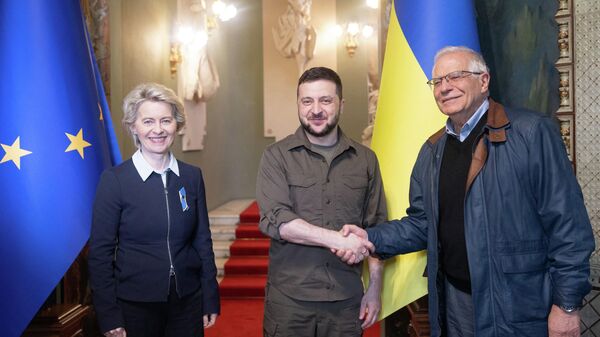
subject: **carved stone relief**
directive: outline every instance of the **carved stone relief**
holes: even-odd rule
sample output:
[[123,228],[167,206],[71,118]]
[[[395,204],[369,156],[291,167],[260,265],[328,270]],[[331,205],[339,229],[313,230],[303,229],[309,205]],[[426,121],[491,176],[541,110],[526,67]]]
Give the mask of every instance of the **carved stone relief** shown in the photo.
[[570,160],[576,168],[576,150],[574,146],[576,133],[575,124],[576,114],[574,102],[574,87],[573,83],[574,79],[573,49],[573,18],[571,6],[573,2],[567,1],[559,1],[559,5],[556,17],[558,28],[558,35],[557,40],[559,51],[559,56],[556,63],[559,74],[559,86],[558,90],[559,102],[559,107],[557,111],[557,117],[559,121],[561,134]]
[[272,33],[275,46],[278,51],[286,58],[295,58],[300,76],[303,73],[308,62],[313,58],[317,35],[315,29],[311,23],[311,12],[312,0],[288,0],[288,5],[285,13],[280,16],[275,27],[272,28]]
[[560,103],[558,113],[569,112],[574,112],[573,99],[573,95],[572,91],[574,87],[573,86],[573,70],[572,72],[573,66],[571,65],[565,65],[563,66],[556,66],[559,72],[560,80],[559,89]]
[[573,48],[572,37],[572,15],[566,15],[568,16],[557,17],[557,21],[559,30],[558,35],[559,57],[558,64],[572,63]]

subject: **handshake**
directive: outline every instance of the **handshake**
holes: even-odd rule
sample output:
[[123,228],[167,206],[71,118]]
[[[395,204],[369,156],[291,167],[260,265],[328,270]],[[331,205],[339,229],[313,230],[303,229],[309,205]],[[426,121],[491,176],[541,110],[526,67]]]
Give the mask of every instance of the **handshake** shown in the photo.
[[335,248],[331,248],[331,252],[335,254],[344,262],[348,264],[357,264],[370,255],[375,252],[375,246],[369,241],[367,232],[363,229],[355,225],[346,224],[340,231],[341,236]]

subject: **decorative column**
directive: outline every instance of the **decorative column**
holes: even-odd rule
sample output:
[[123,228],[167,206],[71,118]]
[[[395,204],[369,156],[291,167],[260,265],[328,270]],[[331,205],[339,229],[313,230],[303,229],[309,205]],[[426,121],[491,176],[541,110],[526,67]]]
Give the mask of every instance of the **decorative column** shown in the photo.
[[558,26],[558,39],[559,57],[556,64],[560,80],[558,93],[560,101],[557,117],[560,123],[560,131],[569,157],[575,170],[576,163],[574,142],[575,144],[575,120],[574,89],[573,82],[574,78],[573,45],[573,27],[572,0],[559,0],[559,8],[556,15],[556,19]]

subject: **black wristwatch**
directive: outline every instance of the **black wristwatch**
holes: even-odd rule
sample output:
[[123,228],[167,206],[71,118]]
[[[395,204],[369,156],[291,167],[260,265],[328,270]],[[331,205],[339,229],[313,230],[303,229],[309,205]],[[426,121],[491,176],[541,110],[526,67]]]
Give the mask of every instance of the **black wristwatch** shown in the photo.
[[570,305],[559,305],[559,308],[565,312],[568,313],[572,313],[580,309],[581,307],[582,306]]

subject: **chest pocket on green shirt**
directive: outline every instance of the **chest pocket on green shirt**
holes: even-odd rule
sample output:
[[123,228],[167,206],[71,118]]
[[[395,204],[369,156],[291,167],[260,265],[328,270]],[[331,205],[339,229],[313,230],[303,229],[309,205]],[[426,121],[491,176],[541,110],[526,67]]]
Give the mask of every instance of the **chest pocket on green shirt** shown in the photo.
[[365,175],[344,175],[339,178],[336,185],[337,187],[337,195],[338,209],[342,218],[341,220],[347,223],[353,223],[360,225],[362,221],[363,213],[365,206],[368,183],[368,177]]
[[290,175],[287,177],[290,194],[290,199],[293,208],[298,215],[309,222],[319,218],[318,214],[320,213],[321,209],[320,203],[321,195],[321,191],[317,184],[317,178],[312,176]]

